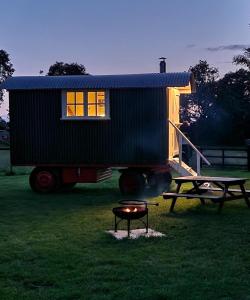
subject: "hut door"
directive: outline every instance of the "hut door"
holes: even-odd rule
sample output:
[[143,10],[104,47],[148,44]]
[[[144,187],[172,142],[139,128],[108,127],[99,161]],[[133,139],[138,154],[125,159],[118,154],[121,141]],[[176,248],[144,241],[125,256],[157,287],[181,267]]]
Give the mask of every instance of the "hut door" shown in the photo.
[[[180,120],[179,116],[180,112],[180,107],[179,102],[180,94],[178,90],[173,88],[168,88],[167,91],[168,91],[168,95],[167,99],[168,103],[168,119],[174,123],[177,127],[180,125]],[[169,129],[169,141],[168,158],[170,159],[174,157],[175,155],[179,154],[179,149],[177,135],[175,128],[174,128],[170,123],[168,127]]]

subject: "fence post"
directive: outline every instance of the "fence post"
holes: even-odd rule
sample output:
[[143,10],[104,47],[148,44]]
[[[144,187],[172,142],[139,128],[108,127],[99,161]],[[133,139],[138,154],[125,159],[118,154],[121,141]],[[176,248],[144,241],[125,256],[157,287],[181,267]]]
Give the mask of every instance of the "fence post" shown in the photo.
[[14,175],[13,168],[12,164],[11,163],[10,161],[10,175]]
[[225,150],[226,149],[222,148],[222,163],[223,169],[225,166]]
[[247,148],[247,155],[248,167],[248,171],[250,171],[250,139],[246,139],[245,141]]

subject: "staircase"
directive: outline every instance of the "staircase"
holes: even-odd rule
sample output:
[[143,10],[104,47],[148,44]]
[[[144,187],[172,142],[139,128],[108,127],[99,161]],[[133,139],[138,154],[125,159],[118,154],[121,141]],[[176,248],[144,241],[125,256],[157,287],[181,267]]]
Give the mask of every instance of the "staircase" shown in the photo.
[[189,166],[185,163],[182,161],[180,164],[179,158],[173,158],[169,160],[169,164],[171,168],[175,170],[177,173],[183,176],[196,176],[198,175],[196,171],[192,169],[193,168]]
[[[179,151],[178,158],[174,157],[170,157],[169,160],[169,164],[172,169],[173,169],[182,176],[196,176],[200,175],[200,171],[201,159],[208,165],[212,165],[210,163],[204,156],[195,146],[184,134],[172,121],[168,120],[169,124],[175,128],[177,137],[178,137],[178,143]],[[188,166],[187,164],[183,162],[182,157],[182,148],[183,140],[185,140],[191,147],[194,151],[196,155],[196,170],[193,170],[192,167]]]

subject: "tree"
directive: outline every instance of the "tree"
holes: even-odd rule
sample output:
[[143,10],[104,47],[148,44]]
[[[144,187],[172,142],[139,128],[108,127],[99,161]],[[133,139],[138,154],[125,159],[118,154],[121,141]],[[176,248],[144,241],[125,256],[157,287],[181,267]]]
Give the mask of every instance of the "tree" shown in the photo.
[[187,132],[193,142],[199,145],[204,144],[210,143],[209,138],[213,138],[209,133],[214,115],[215,111],[216,91],[216,80],[219,76],[218,69],[209,65],[206,60],[200,60],[199,63],[192,67],[188,70],[193,73],[196,85],[196,94],[185,95],[181,97],[181,117],[182,121],[190,124],[189,128]]
[[245,49],[243,54],[235,56],[234,55],[233,62],[234,64],[243,66],[246,67],[250,72],[250,47]]
[[[0,84],[10,76],[14,73],[15,69],[14,69],[12,64],[10,61],[9,54],[4,50],[0,50]],[[3,100],[3,95],[4,95],[2,90],[0,90],[0,107],[2,103],[4,99]]]
[[217,93],[216,114],[214,120],[214,125],[217,129],[217,134],[221,144],[234,145],[240,145],[244,144],[244,140],[250,137],[250,88],[249,84],[250,72],[244,69],[240,69],[239,71],[227,73],[223,78],[218,81],[217,86]]
[[3,119],[0,117],[0,130],[5,130],[7,127],[7,122]]
[[235,72],[230,72],[224,75],[224,77],[218,80],[218,72],[217,68],[212,67],[205,61],[200,60],[198,64],[190,68],[194,75],[197,88],[196,94],[184,96],[182,106],[182,121],[188,120],[191,125],[188,132],[195,144],[202,145],[243,145],[245,139],[250,138],[250,48],[247,48],[242,55],[234,56],[233,63],[247,68],[242,68]]
[[197,87],[203,86],[204,85],[208,83],[214,83],[214,82],[218,77],[219,76],[218,69],[214,67],[209,66],[209,65],[206,60],[200,60],[198,64],[196,64],[193,68],[192,65],[189,69],[189,71],[193,73]]
[[193,73],[196,85],[196,94],[186,95],[182,97],[182,103],[181,112],[182,120],[191,123],[195,123],[201,118],[207,118],[208,114],[211,110],[211,106],[212,106],[214,102],[215,90],[215,82],[218,77],[218,68],[210,67],[207,61],[200,60],[199,63],[194,66],[189,68],[189,71]]
[[50,66],[47,76],[56,76],[73,75],[87,75],[85,66],[81,64],[73,63],[56,62],[56,63]]

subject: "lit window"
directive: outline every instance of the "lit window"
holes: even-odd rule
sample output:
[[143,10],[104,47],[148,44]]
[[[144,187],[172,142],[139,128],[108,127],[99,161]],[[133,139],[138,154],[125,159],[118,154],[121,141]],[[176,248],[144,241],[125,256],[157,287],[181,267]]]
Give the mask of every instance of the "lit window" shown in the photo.
[[84,116],[84,93],[82,92],[67,92],[66,96],[67,108],[67,117],[80,117]]
[[63,92],[62,103],[63,119],[105,119],[109,118],[109,106],[108,91],[67,91]]
[[103,91],[99,91],[101,92],[88,92],[88,116],[91,117],[105,117],[105,92]]

